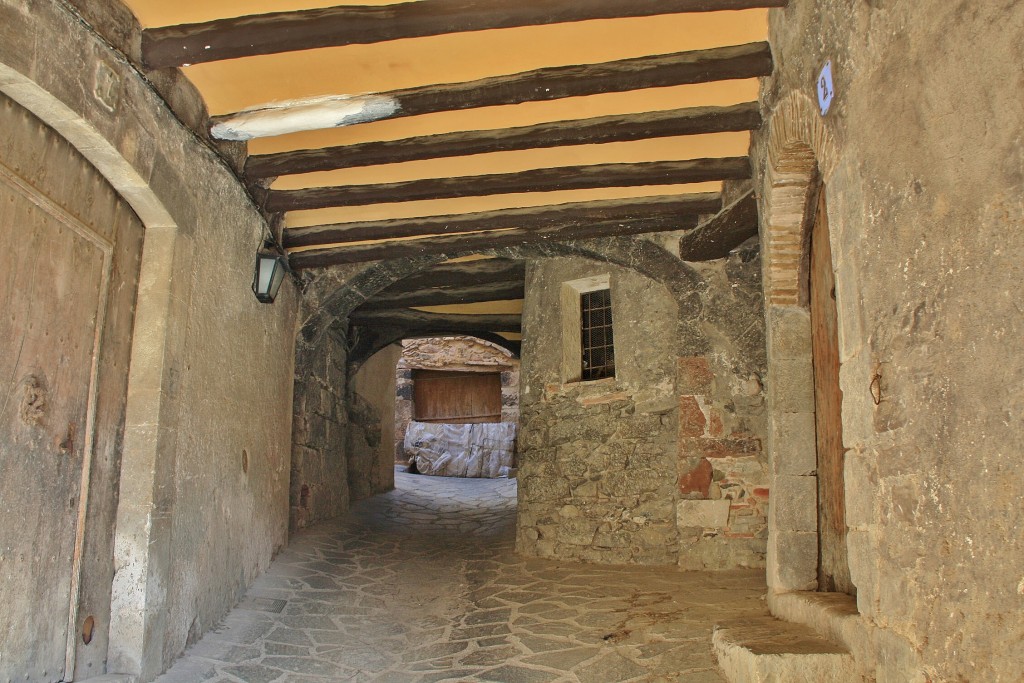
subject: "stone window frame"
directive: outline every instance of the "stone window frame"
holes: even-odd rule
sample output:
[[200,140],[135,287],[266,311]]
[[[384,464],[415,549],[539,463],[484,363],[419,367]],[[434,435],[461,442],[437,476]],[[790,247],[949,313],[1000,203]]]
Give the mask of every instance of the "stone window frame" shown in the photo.
[[[596,291],[609,290],[614,310],[614,296],[610,273],[605,273],[564,282],[561,286],[562,354],[561,380],[563,384],[583,384],[612,381],[616,380],[618,370],[610,377],[591,380],[582,380],[582,362],[581,358],[582,344],[582,295]],[[615,324],[613,317],[613,339],[617,336],[614,332]]]

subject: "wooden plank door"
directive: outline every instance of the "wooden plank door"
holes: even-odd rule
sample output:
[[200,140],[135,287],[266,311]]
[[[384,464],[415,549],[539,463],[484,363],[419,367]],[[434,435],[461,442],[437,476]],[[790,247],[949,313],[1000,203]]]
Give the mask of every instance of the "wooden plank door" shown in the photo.
[[839,382],[840,367],[834,273],[832,266],[825,189],[821,187],[810,243],[810,282],[809,293],[812,334],[818,486],[819,590],[854,594],[855,589],[850,578],[846,537],[844,474],[844,453],[842,430],[842,393]]
[[74,615],[80,553],[76,551],[82,529],[80,519],[83,473],[87,475],[92,407],[95,403],[96,361],[105,312],[110,264],[109,245],[70,219],[60,219],[59,209],[41,210],[49,201],[29,185],[0,167],[0,251],[6,258],[0,277],[0,373],[5,391],[0,406],[0,600],[5,614],[0,630],[0,680],[64,681],[68,643],[69,611]]
[[501,384],[500,373],[481,373],[419,370],[414,372],[414,408],[415,420],[423,422],[462,424],[501,422]]

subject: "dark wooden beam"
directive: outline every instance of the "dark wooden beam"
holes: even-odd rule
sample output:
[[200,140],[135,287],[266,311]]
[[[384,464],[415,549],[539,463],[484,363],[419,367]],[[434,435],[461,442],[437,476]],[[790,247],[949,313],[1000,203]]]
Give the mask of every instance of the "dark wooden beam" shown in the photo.
[[378,293],[379,296],[418,292],[426,289],[472,287],[483,285],[508,283],[525,280],[525,262],[494,258],[465,262],[441,264],[419,272],[396,282]]
[[716,193],[696,193],[690,194],[569,203],[557,205],[407,219],[398,219],[323,225],[285,230],[284,247],[289,248],[435,235],[518,229],[527,231],[555,227],[564,230],[571,228],[585,229],[589,225],[659,218],[677,220],[708,213],[716,213],[720,208],[721,196]]
[[680,258],[687,261],[704,261],[727,257],[730,251],[758,233],[758,211],[756,199],[752,189],[710,219],[680,238]]
[[266,206],[268,211],[277,212],[333,207],[518,193],[546,192],[566,190],[683,184],[723,180],[740,180],[751,178],[749,159],[745,157],[729,157],[630,164],[626,163],[547,168],[514,173],[431,179],[370,185],[355,185],[272,192]]
[[382,311],[366,311],[358,309],[349,315],[350,324],[366,327],[384,327],[401,328],[410,333],[417,331],[473,333],[478,332],[519,332],[521,328],[521,316],[517,314],[448,314],[432,313],[410,310]]
[[640,17],[682,13],[786,6],[786,0],[588,0],[584,2],[566,2],[559,0],[536,0],[514,3],[503,0],[423,0],[382,6],[346,6],[264,14],[148,29],[143,32],[142,43],[143,60],[150,69],[172,67],[257,55],[344,45],[377,43],[403,39],[456,33],[627,17]]
[[565,227],[558,226],[533,230],[517,229],[474,234],[432,237],[407,241],[394,241],[353,246],[330,247],[291,254],[289,260],[292,268],[298,270],[344,264],[436,254],[454,256],[484,249],[519,246],[539,242],[560,242],[576,240],[690,229],[697,225],[697,216],[661,216],[657,217]]
[[[772,70],[771,50],[767,41],[749,44],[635,58],[605,63],[546,68],[459,83],[424,86],[375,94],[393,104],[394,110],[389,118],[393,118],[505,105],[556,100],[565,98],[725,80],[768,76]],[[234,118],[235,113],[212,119],[213,124]]]
[[379,294],[361,305],[360,310],[381,310],[474,303],[523,299],[525,283],[521,280],[517,282],[488,284],[462,288],[448,289],[435,288],[418,291],[385,295]]
[[245,175],[252,180],[294,174],[489,153],[588,144],[600,144],[689,135],[752,130],[762,125],[758,102],[750,102],[723,107],[701,107],[558,122],[499,130],[471,131],[306,150],[250,156],[245,167]]

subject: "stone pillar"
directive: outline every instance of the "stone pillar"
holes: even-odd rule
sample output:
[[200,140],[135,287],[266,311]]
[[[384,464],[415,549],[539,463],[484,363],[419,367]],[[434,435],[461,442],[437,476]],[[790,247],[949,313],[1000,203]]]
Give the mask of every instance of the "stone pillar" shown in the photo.
[[165,668],[163,658],[168,577],[173,559],[171,555],[171,512],[174,502],[174,482],[178,416],[173,399],[187,322],[189,266],[192,256],[192,242],[173,227],[147,227],[142,261],[129,378],[119,500],[115,536],[108,671],[133,675],[144,681],[152,679]]

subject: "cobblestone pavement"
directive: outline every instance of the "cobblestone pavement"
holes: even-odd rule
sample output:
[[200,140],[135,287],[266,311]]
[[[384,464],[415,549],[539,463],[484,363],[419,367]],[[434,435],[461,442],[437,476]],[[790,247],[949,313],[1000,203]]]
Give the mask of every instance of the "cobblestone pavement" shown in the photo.
[[600,567],[516,557],[513,538],[516,486],[515,480],[457,480],[397,473],[394,492],[358,504],[346,518],[299,533],[220,626],[190,648],[157,683],[323,683],[327,681],[409,682],[460,681],[609,683],[623,681],[721,682],[709,642],[714,622],[762,612],[763,572],[681,573],[671,568]]

